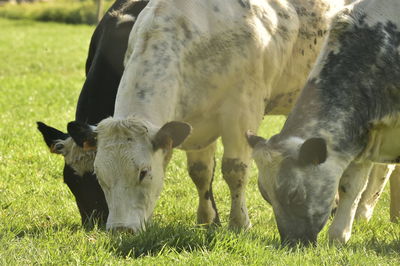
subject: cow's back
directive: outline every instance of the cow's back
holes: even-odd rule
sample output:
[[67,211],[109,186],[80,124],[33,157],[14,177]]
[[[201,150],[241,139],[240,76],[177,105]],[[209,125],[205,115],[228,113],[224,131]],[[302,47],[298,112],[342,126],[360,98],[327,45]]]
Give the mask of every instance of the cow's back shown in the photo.
[[[234,1],[230,0],[216,1],[189,1],[175,0],[171,1],[155,0],[141,14],[131,33],[125,59],[127,67],[119,89],[116,101],[115,117],[124,117],[131,113],[136,113],[143,117],[152,116],[147,109],[158,110],[161,103],[168,99],[169,107],[164,110],[159,120],[168,120],[173,117],[188,121],[199,113],[212,111],[221,113],[238,104],[249,104],[241,99],[251,94],[253,98],[262,99],[261,103],[252,102],[252,106],[259,105],[268,113],[281,114],[288,113],[306,79],[322,45],[324,36],[329,26],[330,13],[343,5],[343,0],[330,1],[326,0],[312,1],[293,0],[263,1]],[[227,108],[221,107],[222,101]],[[255,112],[260,112],[256,107]]]

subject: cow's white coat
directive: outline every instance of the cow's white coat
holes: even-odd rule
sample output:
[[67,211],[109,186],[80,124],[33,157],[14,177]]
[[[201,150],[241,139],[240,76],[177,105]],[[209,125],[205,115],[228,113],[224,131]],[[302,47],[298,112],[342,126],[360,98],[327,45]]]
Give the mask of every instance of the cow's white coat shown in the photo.
[[[163,165],[168,152],[161,149],[154,151],[152,141],[155,134],[165,123],[175,120],[188,122],[194,130],[181,147],[188,152],[188,164],[199,193],[200,201],[198,213],[198,222],[209,223],[215,220],[217,214],[206,195],[211,185],[213,144],[220,135],[224,146],[223,173],[231,192],[231,204],[230,226],[242,228],[250,226],[245,199],[245,189],[247,181],[247,169],[250,159],[250,150],[244,137],[247,130],[257,130],[265,111],[271,114],[287,114],[305,81],[322,45],[324,36],[328,28],[330,17],[345,1],[308,0],[155,0],[150,2],[139,16],[131,33],[125,60],[125,70],[119,88],[113,117],[101,122],[98,127],[98,145],[95,163],[96,173],[105,192],[110,211],[107,228],[125,227],[135,230],[141,229],[150,216],[161,189],[164,176]],[[149,170],[142,184],[138,181],[139,171],[144,168]],[[145,131],[129,130],[135,128],[145,127]],[[130,123],[132,114],[136,122]]]

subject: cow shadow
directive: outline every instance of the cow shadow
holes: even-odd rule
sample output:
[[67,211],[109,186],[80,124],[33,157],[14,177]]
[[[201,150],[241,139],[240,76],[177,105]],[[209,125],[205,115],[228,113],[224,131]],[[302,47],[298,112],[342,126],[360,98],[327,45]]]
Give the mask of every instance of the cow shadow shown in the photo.
[[251,240],[261,245],[264,244],[277,249],[281,249],[279,238],[275,237],[264,237],[248,231],[244,232],[235,232],[223,227],[212,226],[208,227],[198,226],[174,225],[167,225],[163,226],[156,224],[152,225],[143,232],[133,235],[126,233],[119,233],[112,236],[112,243],[111,247],[112,251],[116,256],[125,258],[130,257],[137,258],[149,256],[156,256],[165,251],[171,251],[175,253],[190,252],[188,253],[197,252],[212,251],[216,248],[220,249],[222,245],[226,252],[237,253],[241,242]]
[[354,252],[361,251],[365,251],[372,252],[378,256],[383,256],[381,257],[389,256],[395,253],[397,257],[400,252],[400,236],[397,236],[396,239],[390,240],[391,241],[386,241],[382,239],[378,239],[377,237],[372,237],[361,242],[353,243],[347,243],[344,247]]
[[[157,256],[164,252],[182,253],[211,252],[222,248],[225,252],[235,254],[239,252],[248,252],[242,249],[243,243],[251,241],[254,246],[264,246],[266,249],[287,252],[300,252],[305,254],[313,251],[309,249],[328,249],[333,248],[324,240],[315,247],[310,247],[299,246],[292,248],[286,246],[282,246],[278,234],[270,235],[260,236],[259,232],[250,231],[240,232],[231,231],[225,227],[206,227],[182,225],[161,225],[153,224],[146,231],[134,235],[126,233],[119,233],[111,236],[111,251],[115,256],[125,258],[129,257],[136,258]],[[343,248],[355,252],[371,252],[383,257],[400,253],[400,237],[386,242],[373,237],[364,241],[352,243],[347,243]],[[340,250],[342,247],[335,247]]]
[[13,233],[15,238],[18,239],[31,236],[37,236],[43,234],[44,231],[47,231],[55,233],[60,232],[67,230],[71,232],[71,233],[75,233],[82,230],[82,225],[77,224],[70,225],[72,224],[54,224],[56,225],[49,226],[45,226],[41,225],[29,227],[28,228],[14,227],[9,228],[8,231]]
[[71,234],[82,232],[82,230],[86,232],[97,231],[105,231],[105,225],[94,223],[79,224],[79,223],[73,224],[75,223],[65,223],[49,225],[43,223],[38,225],[28,226],[24,228],[18,227],[12,227],[7,230],[13,233],[15,238],[19,239],[23,238],[27,236],[35,236],[43,234],[44,231],[55,233],[60,232],[67,231]]

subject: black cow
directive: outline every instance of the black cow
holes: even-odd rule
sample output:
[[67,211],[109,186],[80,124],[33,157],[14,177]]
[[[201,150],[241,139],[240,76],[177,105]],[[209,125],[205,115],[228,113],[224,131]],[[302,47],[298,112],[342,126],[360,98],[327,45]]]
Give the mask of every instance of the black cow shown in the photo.
[[[115,99],[118,87],[123,71],[123,61],[130,32],[138,15],[149,1],[117,0],[110,8],[97,26],[91,39],[88,56],[86,63],[86,79],[79,97],[76,112],[76,121],[94,124],[113,114]],[[74,195],[81,215],[82,224],[90,226],[95,222],[102,224],[107,220],[108,209],[104,194],[93,171],[94,151],[85,151],[80,147],[66,134],[41,122],[37,122],[38,128],[51,152],[64,155],[65,163],[63,174],[64,180]]]

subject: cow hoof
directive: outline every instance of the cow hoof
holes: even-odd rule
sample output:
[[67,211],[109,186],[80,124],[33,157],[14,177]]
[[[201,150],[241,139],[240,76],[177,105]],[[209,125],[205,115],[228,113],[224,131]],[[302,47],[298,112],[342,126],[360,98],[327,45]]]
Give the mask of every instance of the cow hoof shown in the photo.
[[246,221],[246,223],[241,223],[243,224],[236,223],[231,221],[229,224],[229,229],[233,230],[234,231],[238,231],[247,230],[251,228],[252,226],[251,222],[250,221]]
[[350,238],[351,236],[351,232],[342,231],[336,230],[329,230],[328,235],[329,233],[329,243],[332,244],[346,244]]

